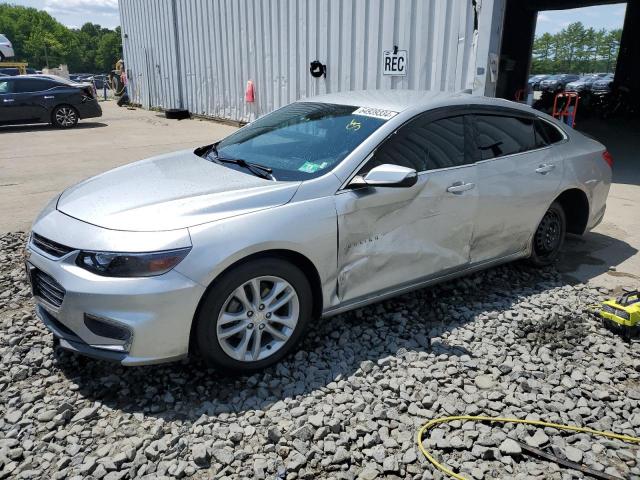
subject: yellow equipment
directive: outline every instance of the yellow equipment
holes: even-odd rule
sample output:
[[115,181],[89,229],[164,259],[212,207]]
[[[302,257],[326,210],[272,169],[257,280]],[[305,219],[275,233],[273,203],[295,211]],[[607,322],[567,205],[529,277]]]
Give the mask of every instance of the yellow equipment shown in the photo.
[[2,61],[4,62],[0,62],[0,68],[16,68],[19,70],[19,74],[21,75],[25,75],[28,64],[23,62],[6,62]]
[[603,302],[599,312],[599,314],[606,326],[620,333],[627,338],[640,334],[640,291],[632,291],[624,294],[615,299],[611,299]]

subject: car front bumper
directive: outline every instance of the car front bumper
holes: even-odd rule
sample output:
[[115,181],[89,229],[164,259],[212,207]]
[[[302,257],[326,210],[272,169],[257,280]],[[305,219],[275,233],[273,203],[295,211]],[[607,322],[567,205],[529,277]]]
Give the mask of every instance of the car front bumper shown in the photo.
[[[138,365],[159,363],[183,358],[188,354],[191,325],[198,304],[206,288],[174,270],[155,277],[121,278],[103,277],[92,273],[76,265],[75,260],[80,250],[74,250],[58,258],[40,249],[31,240],[26,251],[25,260],[28,276],[32,286],[38,316],[60,341],[60,345],[64,348],[97,358],[116,361],[124,365]],[[77,233],[99,228],[54,212],[60,224],[78,224]],[[52,237],[51,232],[47,232],[47,222],[45,218],[41,235],[64,245],[70,244]],[[53,284],[62,300],[53,299],[47,291],[51,288],[49,284]],[[33,230],[38,233],[38,221]]]

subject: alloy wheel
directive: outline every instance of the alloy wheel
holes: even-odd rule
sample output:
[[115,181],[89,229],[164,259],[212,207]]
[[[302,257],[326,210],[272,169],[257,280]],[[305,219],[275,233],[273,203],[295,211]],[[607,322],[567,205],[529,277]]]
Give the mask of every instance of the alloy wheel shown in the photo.
[[69,107],[62,107],[57,110],[55,115],[56,121],[59,125],[65,127],[69,127],[75,124],[77,119],[75,111]]
[[235,360],[246,362],[253,362],[262,360],[272,355],[285,345],[293,334],[300,316],[300,306],[297,292],[289,282],[277,276],[260,276],[247,281],[237,288],[227,297],[219,314],[216,329],[217,340],[225,353]]

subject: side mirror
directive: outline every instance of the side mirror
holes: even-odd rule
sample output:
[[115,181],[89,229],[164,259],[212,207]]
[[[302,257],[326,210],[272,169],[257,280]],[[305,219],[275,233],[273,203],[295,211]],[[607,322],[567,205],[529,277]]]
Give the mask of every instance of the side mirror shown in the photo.
[[416,184],[417,180],[417,172],[413,169],[396,165],[388,164],[384,164],[374,168],[363,177],[357,176],[352,180],[351,185],[355,187],[367,186],[372,187],[384,187],[401,188],[410,187]]

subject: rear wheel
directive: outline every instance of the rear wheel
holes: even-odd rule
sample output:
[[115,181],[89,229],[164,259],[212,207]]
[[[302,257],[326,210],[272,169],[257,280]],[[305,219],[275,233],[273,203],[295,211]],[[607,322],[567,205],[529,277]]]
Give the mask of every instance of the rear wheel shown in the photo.
[[55,107],[52,113],[52,124],[59,128],[71,128],[75,126],[78,122],[78,112],[72,107],[68,105],[62,105]]
[[535,266],[541,267],[549,265],[554,262],[558,256],[564,242],[566,231],[566,218],[565,213],[560,203],[554,202],[547,211],[540,222],[533,238],[532,253],[529,261]]
[[301,339],[312,316],[312,291],[306,276],[297,267],[283,260],[267,258],[246,263],[224,274],[209,290],[197,317],[196,338],[199,351],[209,365],[226,371],[249,372],[265,368],[277,362],[294,349],[297,343]]

